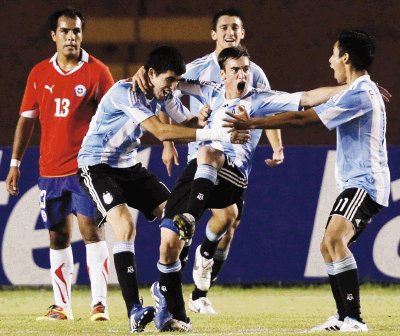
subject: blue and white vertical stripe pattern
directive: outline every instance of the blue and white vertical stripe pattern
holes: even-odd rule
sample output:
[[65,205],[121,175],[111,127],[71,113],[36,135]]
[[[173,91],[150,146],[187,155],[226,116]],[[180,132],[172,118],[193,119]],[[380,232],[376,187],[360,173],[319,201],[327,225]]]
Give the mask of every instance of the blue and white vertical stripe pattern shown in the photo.
[[[213,52],[193,61],[186,66],[186,72],[182,78],[203,81],[211,81],[222,85],[223,83],[220,73],[220,68],[218,64],[216,53]],[[269,90],[270,88],[270,84],[264,72],[257,64],[250,62],[250,78],[249,82],[251,87]],[[192,114],[196,116],[204,104],[195,98],[190,96],[190,110]],[[190,143],[188,146],[188,155],[189,159],[197,149],[196,143]]]
[[353,82],[349,89],[345,90],[333,97],[329,101],[314,108],[321,120],[329,130],[336,128],[337,136],[337,148],[335,173],[339,190],[351,188],[360,188],[366,191],[374,201],[383,206],[388,206],[390,187],[390,175],[387,158],[386,137],[386,114],[384,102],[375,83],[371,81],[369,75],[363,75]]
[[187,109],[185,109],[179,99],[171,95],[165,100],[158,101],[157,99],[148,100],[140,90],[132,91],[132,83],[125,81],[119,81],[112,86],[102,99],[95,114],[92,119],[87,133],[83,141],[81,149],[78,155],[78,163],[79,167],[90,166],[102,163],[108,164],[110,167],[122,168],[130,167],[136,164],[136,159],[137,149],[141,144],[140,139],[144,132],[140,125],[141,122],[157,114],[159,110],[168,110],[172,119],[179,123],[187,119]]
[[[229,100],[225,99],[225,90],[223,85],[210,82],[206,82],[190,80],[184,80],[179,83],[178,89],[184,94],[187,94],[197,99],[203,104],[208,103],[212,111],[207,124],[204,128],[222,128],[224,118],[226,118],[226,110],[235,113],[240,105],[244,106],[251,117],[257,117],[264,116],[286,111],[299,111],[300,101],[302,93],[295,93],[291,94],[272,90],[265,91],[253,88],[249,88],[247,93],[242,97]],[[251,163],[254,152],[261,136],[262,130],[251,130],[251,139],[247,143],[240,145],[216,141],[202,142],[226,153],[247,178],[251,169]],[[197,151],[192,154],[191,159],[196,157]]]

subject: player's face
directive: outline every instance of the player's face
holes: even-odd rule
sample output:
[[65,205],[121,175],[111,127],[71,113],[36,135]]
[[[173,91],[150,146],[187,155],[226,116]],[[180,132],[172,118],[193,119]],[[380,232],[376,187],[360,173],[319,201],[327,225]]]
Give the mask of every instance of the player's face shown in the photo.
[[340,85],[346,83],[346,77],[345,64],[348,58],[348,56],[346,53],[340,57],[339,54],[339,50],[338,43],[337,41],[334,45],[333,49],[333,53],[329,60],[330,66],[334,71],[334,77]]
[[75,59],[79,58],[80,52],[80,48],[82,40],[82,22],[78,17],[74,18],[70,18],[65,16],[61,16],[58,20],[58,24],[56,32],[51,32],[52,39],[56,44],[57,52],[65,57],[69,59]]
[[216,41],[216,49],[217,53],[228,47],[237,46],[239,45],[241,40],[244,38],[245,32],[241,19],[237,17],[224,15],[219,18],[217,22],[216,29],[211,31],[211,35],[212,39]]
[[221,76],[224,81],[225,86],[226,90],[226,98],[231,99],[241,97],[246,93],[250,74],[250,62],[248,57],[244,56],[238,59],[229,59],[225,62],[225,66],[223,70],[221,70]]
[[157,75],[154,69],[150,68],[148,73],[150,81],[153,86],[153,94],[155,98],[159,100],[164,98],[168,95],[172,93],[176,88],[179,80],[181,76],[177,76],[174,71],[170,70],[164,72]]

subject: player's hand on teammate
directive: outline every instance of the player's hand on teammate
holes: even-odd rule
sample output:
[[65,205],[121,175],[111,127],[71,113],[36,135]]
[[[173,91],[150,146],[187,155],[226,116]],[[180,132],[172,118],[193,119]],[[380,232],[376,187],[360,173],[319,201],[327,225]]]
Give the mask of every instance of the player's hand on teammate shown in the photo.
[[14,167],[10,167],[10,170],[6,179],[6,187],[9,194],[14,196],[18,195],[19,191],[18,183],[20,176],[20,172],[19,167],[18,167],[12,166]]
[[272,158],[273,159],[266,159],[265,162],[269,167],[274,167],[283,163],[284,159],[284,153],[283,149],[284,149],[282,146],[274,150]]
[[386,102],[390,102],[390,98],[392,97],[392,94],[385,88],[381,86],[377,83],[376,84],[377,86],[381,95],[383,100]]
[[232,113],[227,111],[226,114],[231,118],[225,118],[222,120],[226,123],[222,125],[224,126],[222,127],[228,127],[230,128],[229,132],[232,132],[236,130],[245,130],[249,129],[250,119],[246,110],[243,106],[239,105],[238,107],[239,113]]
[[163,144],[162,160],[167,170],[168,176],[172,176],[172,169],[173,165],[179,166],[179,158],[178,153],[172,141],[164,141]]
[[143,93],[147,94],[151,92],[152,86],[148,77],[145,69],[142,65],[135,74],[129,79],[132,83],[132,89],[135,90],[138,86],[142,91]]
[[210,109],[209,105],[204,105],[200,110],[198,114],[198,123],[200,127],[204,127],[207,124],[208,120],[209,117],[211,113],[211,109]]

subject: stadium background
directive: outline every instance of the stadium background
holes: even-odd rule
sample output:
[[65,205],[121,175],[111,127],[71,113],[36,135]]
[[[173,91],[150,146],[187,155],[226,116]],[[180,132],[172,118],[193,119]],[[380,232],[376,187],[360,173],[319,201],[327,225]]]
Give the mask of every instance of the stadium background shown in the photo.
[[[188,62],[213,50],[214,44],[210,37],[210,17],[218,8],[234,6],[243,12],[246,31],[245,43],[254,61],[264,69],[273,88],[290,92],[335,84],[328,62],[335,37],[342,28],[360,28],[376,37],[377,50],[372,77],[394,95],[387,107],[389,155],[392,174],[392,194],[390,206],[377,219],[356,248],[363,281],[388,282],[400,282],[400,225],[399,208],[400,192],[399,161],[400,141],[398,106],[400,102],[399,89],[399,42],[398,14],[400,10],[400,2],[394,0],[316,1],[306,0],[264,1],[260,0],[230,1],[115,0],[111,1],[71,1],[67,3],[81,9],[88,19],[82,47],[109,65],[115,79],[129,77],[152,48],[163,43],[169,43],[179,47]],[[321,232],[314,231],[316,227],[323,227],[324,221],[321,210],[327,211],[336,192],[330,171],[335,135],[322,127],[315,127],[305,130],[285,130],[283,137],[287,148],[285,165],[274,170],[268,170],[261,160],[271,153],[268,148],[259,150],[256,156],[251,183],[247,198],[246,214],[232,250],[232,255],[221,277],[221,282],[313,282],[322,280],[322,274],[318,266],[307,270],[309,263],[320,264],[315,242]],[[12,140],[26,79],[32,66],[39,61],[52,55],[54,51],[46,21],[50,12],[61,5],[59,1],[5,1],[0,2],[0,27],[2,34],[0,41],[0,87],[2,94],[0,101],[1,124],[0,129],[0,233],[1,255],[0,284],[32,284],[48,283],[46,252],[47,233],[36,222],[38,212],[34,186],[36,182],[39,130],[35,132],[31,147],[24,161],[22,193],[18,198],[9,198],[4,189],[4,181],[7,173]],[[143,282],[154,281],[157,242],[153,240],[158,231],[139,217],[139,239],[137,251],[143,251],[140,267]],[[172,185],[174,179],[168,179],[161,164],[159,147],[143,153],[152,170]],[[82,242],[76,241],[77,283],[87,283]],[[320,190],[328,191],[328,199],[321,199]],[[180,150],[182,165],[185,157],[183,146]],[[197,242],[205,231],[199,228]],[[33,220],[34,226],[26,227]]]

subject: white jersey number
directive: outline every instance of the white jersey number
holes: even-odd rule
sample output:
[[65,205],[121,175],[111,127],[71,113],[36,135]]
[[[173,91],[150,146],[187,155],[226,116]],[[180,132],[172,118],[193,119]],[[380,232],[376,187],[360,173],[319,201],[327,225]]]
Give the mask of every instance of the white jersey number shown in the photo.
[[55,116],[58,117],[66,117],[69,113],[70,100],[66,98],[60,99],[62,98],[55,98],[56,108]]

